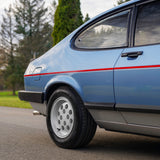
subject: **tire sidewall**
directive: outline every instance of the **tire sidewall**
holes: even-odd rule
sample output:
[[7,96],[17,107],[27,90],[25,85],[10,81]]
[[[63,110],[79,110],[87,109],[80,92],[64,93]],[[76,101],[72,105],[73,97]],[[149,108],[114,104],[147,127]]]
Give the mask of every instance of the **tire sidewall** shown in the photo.
[[[56,90],[52,95],[48,103],[47,110],[47,117],[46,122],[47,120],[47,126],[49,133],[51,137],[57,145],[62,147],[64,148],[71,145],[69,144],[71,144],[75,143],[78,138],[79,134],[81,130],[81,118],[82,116],[80,114],[80,105],[76,102],[78,102],[76,97],[70,90],[61,88],[61,89]],[[67,137],[63,138],[58,137],[54,132],[51,123],[51,112],[54,101],[60,97],[64,97],[68,99],[72,105],[74,114],[74,122],[73,127],[71,132]]]

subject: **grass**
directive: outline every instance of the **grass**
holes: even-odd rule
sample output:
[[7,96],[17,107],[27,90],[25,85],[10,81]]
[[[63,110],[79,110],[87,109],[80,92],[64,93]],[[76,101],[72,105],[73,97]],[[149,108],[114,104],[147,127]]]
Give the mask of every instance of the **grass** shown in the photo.
[[18,92],[16,92],[16,96],[13,96],[11,91],[3,91],[1,92],[0,93],[0,106],[12,107],[19,108],[30,108],[28,109],[32,108],[30,104],[27,102],[19,100],[18,96]]

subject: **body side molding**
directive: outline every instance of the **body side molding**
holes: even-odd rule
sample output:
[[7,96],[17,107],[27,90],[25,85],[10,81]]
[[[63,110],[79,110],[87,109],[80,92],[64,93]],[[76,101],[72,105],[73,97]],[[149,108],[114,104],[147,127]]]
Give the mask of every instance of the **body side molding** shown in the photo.
[[92,109],[105,110],[114,110],[115,106],[115,103],[84,103],[85,107],[88,109]]

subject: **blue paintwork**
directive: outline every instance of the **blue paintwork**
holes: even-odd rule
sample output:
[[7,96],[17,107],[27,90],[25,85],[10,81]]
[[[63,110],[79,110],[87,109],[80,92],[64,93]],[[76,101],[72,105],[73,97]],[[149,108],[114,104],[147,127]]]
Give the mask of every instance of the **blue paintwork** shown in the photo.
[[[24,75],[32,75],[30,74],[57,72],[67,71],[82,70],[91,69],[108,68],[112,68],[116,65],[117,66],[129,65],[130,66],[135,65],[151,64],[146,61],[142,63],[142,58],[144,55],[140,57],[136,60],[126,60],[126,58],[120,58],[117,64],[116,63],[124,49],[125,48],[108,50],[86,51],[80,51],[72,49],[70,45],[71,40],[76,33],[87,24],[91,22],[101,16],[110,12],[114,11],[123,7],[141,1],[139,0],[134,0],[116,7],[105,12],[99,15],[82,25],[54,47],[42,56],[30,63]],[[49,87],[58,83],[64,83],[69,85],[73,87],[81,97],[84,102],[89,102],[112,103],[124,103],[125,96],[122,96],[121,93],[127,94],[128,92],[123,89],[128,85],[124,85],[123,78],[129,73],[130,77],[134,77],[133,76],[134,71],[130,72],[131,71],[115,71],[115,78],[113,69],[108,71],[82,72],[55,74],[37,76],[25,77],[25,90],[30,91],[37,91],[46,93]],[[116,98],[115,100],[114,85],[114,81],[115,83]],[[133,97],[129,97],[128,103]],[[133,48],[132,50],[137,50],[137,48]],[[129,81],[125,84],[129,85]],[[130,89],[133,87],[129,87],[126,89]],[[135,82],[134,88],[137,84]],[[129,49],[125,50],[129,52]],[[141,76],[141,70],[139,73]],[[154,70],[153,72],[150,74],[154,74]],[[134,96],[136,92],[135,89]]]
[[[70,46],[70,42],[68,39],[69,38],[65,39],[45,54],[31,63],[26,71],[25,75],[32,74],[36,67],[42,67],[41,73],[59,72],[64,71],[84,70],[88,69],[109,68],[113,68],[117,59],[120,55],[124,49],[105,50],[97,51],[81,51],[73,50]],[[115,102],[114,98],[113,85],[113,70],[108,71],[88,72],[65,73],[61,74],[46,75],[40,76],[40,80],[37,82],[37,76],[29,77],[25,77],[25,89],[28,91],[40,91],[45,93],[48,87],[58,83],[65,83],[73,87],[80,95],[84,102],[92,102],[113,103]]]
[[[143,69],[133,69],[119,70],[115,70],[114,78],[115,82],[115,86],[116,102],[118,104],[131,104],[129,105],[131,106],[127,105],[132,108],[134,104],[135,105],[145,105],[146,107],[150,105],[155,106],[156,106],[160,109],[160,99],[159,101],[160,93],[160,68],[147,68]],[[152,45],[154,46],[149,46],[130,48],[124,50],[123,52],[143,51],[143,55],[139,56],[138,58],[134,58],[120,57],[115,67],[119,67],[138,66],[155,65],[159,65],[160,63],[160,45]]]

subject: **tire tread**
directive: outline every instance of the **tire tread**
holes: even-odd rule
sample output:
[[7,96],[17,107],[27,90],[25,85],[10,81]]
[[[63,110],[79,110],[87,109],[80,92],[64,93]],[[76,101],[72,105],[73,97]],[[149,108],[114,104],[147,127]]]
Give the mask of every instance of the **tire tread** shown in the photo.
[[[71,149],[83,147],[87,145],[92,139],[95,134],[97,125],[88,111],[84,106],[84,105],[81,99],[77,93],[71,88],[65,86],[59,88],[54,92],[50,98],[47,112],[47,120],[46,118],[47,123],[47,127],[50,135],[53,141],[59,146],[63,148],[66,148]],[[54,98],[54,97],[59,96],[57,95],[61,93],[65,93],[66,94],[75,102],[76,106],[78,106],[76,109],[78,110],[79,118],[79,126],[78,137],[76,135],[74,138],[70,138],[68,141],[64,142],[57,141],[51,127],[50,122],[50,116],[48,116],[51,108],[51,104]],[[74,132],[76,132],[75,130]]]

